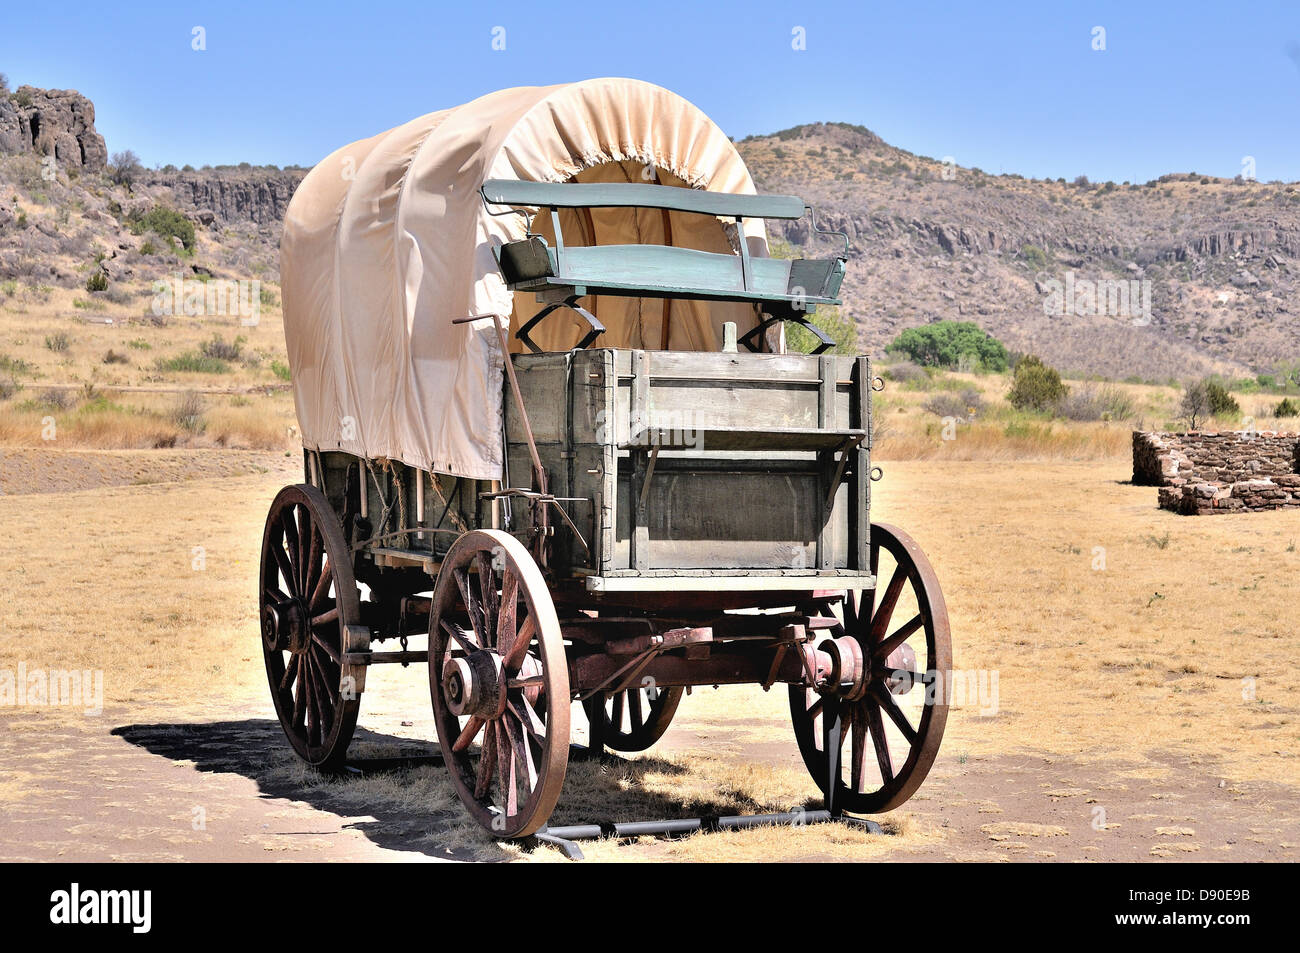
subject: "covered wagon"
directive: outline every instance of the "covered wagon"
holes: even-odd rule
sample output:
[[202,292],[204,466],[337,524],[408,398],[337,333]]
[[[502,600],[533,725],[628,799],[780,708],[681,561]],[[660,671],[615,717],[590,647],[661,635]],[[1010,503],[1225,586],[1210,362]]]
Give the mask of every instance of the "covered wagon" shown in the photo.
[[[272,696],[289,742],[306,761],[327,770],[342,765],[372,664],[427,665],[440,750],[467,810],[491,832],[512,838],[542,831],[560,795],[570,752],[571,717],[589,722],[589,748],[642,751],[661,736],[690,686],[738,684],[788,688],[796,743],[833,816],[884,812],[907,800],[934,762],[947,711],[935,677],[950,668],[947,611],[929,563],[909,536],[869,520],[872,389],[882,386],[865,357],[837,353],[809,318],[837,301],[849,248],[825,258],[770,258],[764,221],[812,214],[796,196],[759,195],[732,141],[693,104],[639,80],[602,79],[549,87],[509,89],[424,117],[336,151],[305,176],[288,209],[281,252],[285,331],[305,460],[305,480],[278,493],[265,525],[260,582],[261,635]],[[813,353],[786,353],[785,327],[804,327]]]

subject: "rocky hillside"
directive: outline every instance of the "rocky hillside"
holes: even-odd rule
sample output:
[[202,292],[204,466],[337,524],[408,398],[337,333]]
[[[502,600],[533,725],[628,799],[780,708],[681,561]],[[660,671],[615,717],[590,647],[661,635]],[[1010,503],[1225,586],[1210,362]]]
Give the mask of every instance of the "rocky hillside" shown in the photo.
[[[973,320],[1015,349],[1033,351],[1064,369],[1116,377],[1166,378],[1213,370],[1231,373],[1270,369],[1280,361],[1300,361],[1300,304],[1295,294],[1300,276],[1300,189],[1291,184],[1227,180],[1193,174],[1173,174],[1143,185],[1032,180],[1013,175],[996,176],[912,154],[890,146],[866,129],[840,124],[813,124],[738,143],[762,190],[796,192],[817,206],[820,226],[847,231],[854,245],[844,295],[865,346],[878,350],[904,327],[942,319]],[[1081,301],[1046,315],[1054,280],[1065,287],[1069,275],[1071,287],[1082,281],[1148,282],[1149,315],[1133,305],[1127,313],[1110,315]],[[808,243],[811,231],[806,219],[773,230],[794,245]],[[819,252],[835,247],[817,238]]]
[[[1120,378],[1166,379],[1214,371],[1237,376],[1300,360],[1300,322],[1294,293],[1300,276],[1300,193],[1295,186],[1174,173],[1147,184],[1067,182],[994,175],[902,151],[859,126],[811,124],[737,143],[762,191],[798,193],[817,206],[819,226],[848,232],[853,248],[844,292],[846,313],[857,322],[862,347],[876,354],[903,328],[941,319],[973,320],[1016,350],[1033,351],[1064,370]],[[128,184],[113,182],[103,138],[94,130],[94,106],[76,92],[21,88],[0,98],[0,278],[79,287],[96,268],[106,271],[114,286],[137,283],[130,294],[145,294],[150,280],[180,269],[275,281],[280,226],[287,203],[306,170],[250,166],[143,170]],[[131,224],[158,204],[178,209],[195,222],[199,237],[194,249],[161,246]],[[775,236],[810,253],[828,253],[835,244],[813,235],[807,218],[797,223],[772,223]]]
[[104,169],[108,158],[104,138],[94,130],[95,108],[89,99],[74,91],[64,90],[44,90],[29,86],[21,86],[9,95],[0,94],[0,154],[20,154],[27,153],[54,157],[62,168],[98,172]]

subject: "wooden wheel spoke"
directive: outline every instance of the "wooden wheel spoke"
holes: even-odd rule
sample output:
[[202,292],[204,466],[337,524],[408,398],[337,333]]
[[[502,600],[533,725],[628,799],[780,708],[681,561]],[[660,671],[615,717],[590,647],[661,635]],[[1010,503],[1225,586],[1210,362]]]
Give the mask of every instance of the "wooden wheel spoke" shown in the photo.
[[298,664],[298,655],[291,655],[289,661],[285,666],[283,674],[279,682],[279,690],[283,692],[293,683]]
[[484,645],[500,648],[498,643],[497,624],[498,597],[491,555],[488,551],[479,551],[475,556],[475,560],[484,629],[482,634]]
[[881,682],[873,682],[870,689],[880,706],[896,725],[910,745],[914,745],[918,737],[916,729],[912,727],[906,716],[896,703],[891,695]]
[[318,533],[313,533],[311,539],[306,561],[303,568],[304,578],[303,593],[313,598],[322,573],[324,556],[323,539]]
[[875,643],[880,642],[888,628],[895,607],[908,577],[907,567],[900,563],[896,568],[884,593],[881,598],[880,603],[872,619],[870,634],[870,642]]
[[510,741],[505,728],[505,718],[503,717],[489,724],[489,731],[495,732],[496,736],[495,746],[498,764],[498,778],[503,798],[502,808],[507,817],[512,817],[518,813],[517,787]]
[[338,648],[326,641],[320,636],[313,632],[311,636],[312,642],[324,651],[335,664],[341,666],[342,664],[342,657]]
[[545,688],[545,677],[540,675],[524,678],[511,677],[507,679],[506,684],[508,689],[522,689],[534,687]]
[[863,768],[867,730],[868,726],[863,714],[864,703],[860,703],[852,709],[850,766],[851,780],[850,790],[856,793],[862,792]]
[[314,546],[314,534],[310,514],[306,507],[300,505],[297,509],[299,516],[299,549],[298,554],[299,592],[304,593],[308,592],[312,553]]
[[482,799],[487,796],[496,768],[496,736],[493,723],[489,722],[480,751],[474,793],[475,798]]
[[301,666],[303,674],[303,685],[306,698],[306,721],[307,737],[310,743],[314,737],[319,743],[320,733],[320,717],[318,711],[318,702],[315,691],[315,678],[309,658],[303,654]]
[[518,578],[507,565],[503,572],[500,605],[497,618],[497,650],[504,655],[509,655],[516,640],[518,597]]
[[527,654],[534,635],[536,631],[536,623],[533,616],[529,615],[519,627],[516,639],[509,652],[503,657],[502,666],[508,672],[517,672]]
[[474,593],[468,574],[464,569],[457,568],[453,574],[470,619],[470,623],[476,637],[483,647],[490,647],[491,643],[487,640],[486,625],[483,618],[482,608],[478,598]]
[[472,716],[468,720],[464,728],[454,742],[451,749],[455,752],[460,752],[466,750],[482,729],[485,723],[483,719],[477,716]]
[[522,725],[529,736],[541,740],[545,738],[546,732],[545,725],[526,698],[521,695],[517,706],[514,700],[507,701],[508,709],[512,712]]
[[879,707],[869,701],[864,705],[882,779],[885,784],[889,784],[894,778],[894,771],[881,717]]
[[297,662],[295,666],[295,687],[292,725],[300,732],[305,729],[307,699],[307,674],[305,670],[306,666],[301,660],[301,656],[293,656]]
[[339,608],[336,606],[311,618],[311,627],[315,629],[338,623],[340,616]]
[[313,611],[319,608],[327,597],[331,582],[334,575],[332,561],[326,561],[317,579],[309,600],[308,611]]
[[512,758],[512,772],[516,780],[523,783],[525,792],[530,795],[537,783],[538,775],[532,752],[526,740],[523,725],[508,714],[501,719],[511,746]]
[[872,649],[873,654],[880,658],[885,658],[909,638],[924,625],[925,620],[923,614],[918,612],[916,615],[891,635],[878,643]]
[[812,705],[807,710],[807,717],[810,722],[814,721],[822,715],[825,703],[824,697],[819,696]]
[[[295,594],[301,594],[300,555],[301,545],[299,531],[295,518],[296,506],[292,506],[285,512],[282,522],[285,547],[289,564],[289,570],[286,576],[286,580],[293,588]],[[285,569],[282,563],[281,570]]]
[[443,618],[440,622],[440,627],[467,653],[478,650],[481,647],[466,638],[459,628]]
[[297,591],[296,587],[295,570],[285,548],[285,543],[282,541],[272,544],[272,554],[280,572],[291,595],[295,595]]

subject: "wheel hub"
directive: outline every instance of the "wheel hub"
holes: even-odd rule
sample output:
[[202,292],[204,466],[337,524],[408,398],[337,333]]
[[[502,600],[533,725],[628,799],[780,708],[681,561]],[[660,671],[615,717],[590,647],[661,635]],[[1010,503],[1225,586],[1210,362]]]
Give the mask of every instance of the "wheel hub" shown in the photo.
[[464,656],[447,659],[442,672],[442,686],[448,709],[453,714],[490,718],[498,716],[504,710],[506,698],[501,656],[493,650],[478,650]]
[[310,639],[310,630],[307,620],[306,610],[298,600],[291,599],[280,602],[267,603],[263,610],[262,619],[262,635],[266,648],[271,651],[282,651],[287,649],[296,654],[305,651]]
[[867,681],[867,670],[861,646],[856,638],[845,636],[824,640],[818,647],[817,652],[822,658],[818,667],[818,674],[821,684],[818,689],[824,694],[834,694],[848,700],[860,699],[865,693]]
[[917,682],[916,673],[916,653],[910,644],[903,643],[886,657],[882,668],[890,671],[882,673],[884,684],[892,694],[899,695],[908,694]]

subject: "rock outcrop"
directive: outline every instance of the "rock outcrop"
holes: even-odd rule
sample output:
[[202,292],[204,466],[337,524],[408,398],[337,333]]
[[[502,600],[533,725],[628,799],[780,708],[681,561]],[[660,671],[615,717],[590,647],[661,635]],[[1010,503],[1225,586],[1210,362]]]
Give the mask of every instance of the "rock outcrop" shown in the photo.
[[203,226],[224,225],[239,222],[251,222],[261,226],[277,226],[282,222],[289,200],[307,170],[242,167],[174,172],[152,171],[144,173],[145,183],[171,188],[177,208]]
[[94,128],[95,111],[93,103],[80,93],[70,90],[46,90],[24,85],[6,97],[0,97],[0,153],[18,154],[33,153],[42,156],[53,156],[61,167],[95,172],[105,168],[108,157],[105,140]]

